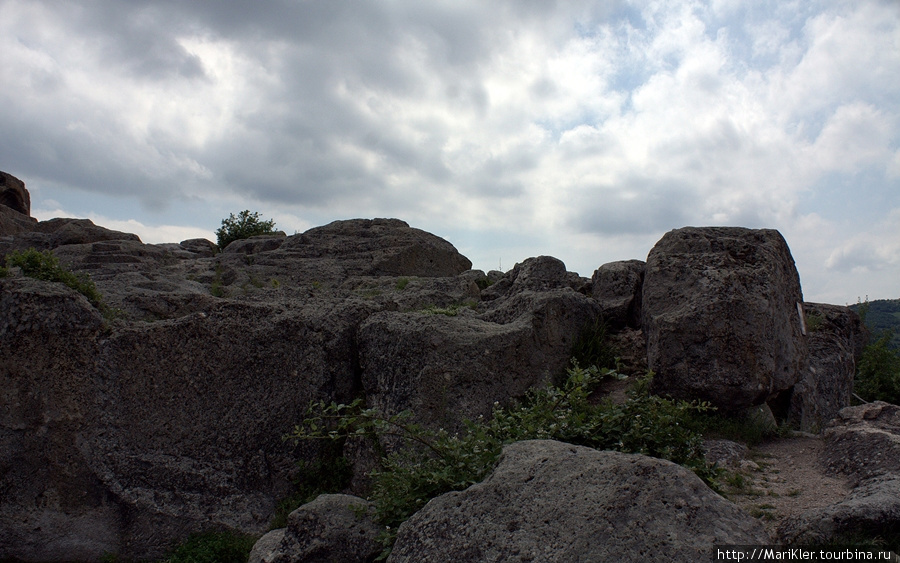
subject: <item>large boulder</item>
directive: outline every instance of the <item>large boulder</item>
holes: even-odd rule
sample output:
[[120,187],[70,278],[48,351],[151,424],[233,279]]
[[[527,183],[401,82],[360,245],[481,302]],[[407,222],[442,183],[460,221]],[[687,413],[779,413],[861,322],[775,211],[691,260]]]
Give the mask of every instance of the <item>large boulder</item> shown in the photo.
[[578,290],[588,288],[590,281],[579,277],[576,273],[567,271],[564,262],[548,255],[525,259],[522,263],[518,263],[508,272],[501,276],[482,292],[482,299],[489,301],[500,298],[509,297],[525,291],[537,292],[567,288]]
[[[158,558],[189,532],[221,527],[251,532],[264,531],[277,500],[289,493],[296,460],[316,454],[312,446],[299,448],[282,439],[312,400],[350,400],[358,392],[354,338],[356,325],[371,312],[363,303],[309,303],[292,307],[222,301],[207,310],[171,320],[119,324],[106,332],[100,317],[80,295],[74,294],[69,307],[81,306],[76,315],[47,301],[43,310],[28,306],[35,290],[16,279],[3,280],[3,322],[14,337],[0,339],[0,488],[5,492],[0,513],[0,556],[44,560],[97,559],[104,551],[134,558]],[[49,293],[59,285],[29,280]]]
[[762,403],[794,385],[807,369],[807,348],[798,311],[802,300],[799,277],[786,242],[778,231],[717,227],[697,228],[689,227],[668,232],[655,246],[648,255],[642,295],[642,326],[647,338],[648,365],[656,374],[652,386],[653,392],[678,398],[706,400],[726,412],[737,412]]
[[895,473],[900,475],[900,406],[879,401],[871,403],[842,409],[828,425],[823,434],[828,443],[824,453],[824,460],[829,470],[849,476],[855,483],[886,473]]
[[33,230],[37,224],[37,220],[30,217],[30,195],[22,181],[4,172],[0,172],[0,237]]
[[786,519],[780,523],[776,532],[779,543],[787,545],[820,545],[839,544],[851,538],[867,537],[871,538],[890,536],[900,529],[900,474],[890,473],[868,479],[852,490],[846,498],[834,504],[810,510]]
[[396,563],[519,561],[569,562],[574,561],[645,561],[664,554],[667,561],[693,562],[707,559],[715,545],[769,544],[770,539],[760,523],[712,491],[691,471],[670,462],[639,455],[597,450],[554,441],[536,440],[515,443],[505,447],[496,469],[485,481],[460,492],[448,493],[435,498],[400,527],[395,547],[388,561]]
[[399,276],[415,276],[436,277],[457,275],[471,268],[471,262],[463,256],[447,241],[427,232],[410,227],[406,222],[396,219],[356,219],[334,222],[328,225],[311,229],[300,235],[289,237],[280,248],[301,257],[337,260],[341,262],[344,277],[351,275]]
[[634,260],[628,260],[609,263],[603,265],[595,271],[592,277],[592,296],[601,306],[604,318],[612,330],[619,330],[625,327],[639,329],[641,325],[641,311],[642,289],[645,266],[644,261]]
[[803,307],[805,312],[809,354],[809,369],[795,386],[791,395],[789,417],[793,423],[803,431],[818,433],[842,409],[850,405],[856,367],[855,344],[866,331],[858,315],[848,307],[813,303],[805,303]]
[[17,236],[0,239],[0,255],[16,250],[25,250],[29,248],[34,248],[38,250],[52,250],[65,245],[78,245],[106,241],[132,241],[140,243],[139,237],[134,234],[111,230],[97,225],[87,219],[56,218],[35,223],[33,227],[26,232],[20,232]]
[[372,520],[372,504],[361,498],[340,494],[325,494],[291,512],[286,528],[272,531],[258,541],[250,555],[250,563],[370,563],[383,549],[377,538],[384,528]]
[[[190,532],[225,528],[257,533],[264,530],[278,500],[289,494],[298,459],[312,460],[319,452],[315,444],[285,442],[282,437],[296,424],[311,401],[349,401],[361,392],[357,327],[374,313],[428,300],[450,303],[479,291],[470,278],[456,275],[469,264],[448,242],[398,221],[353,221],[348,225],[335,224],[303,240],[303,234],[285,238],[278,248],[212,255],[206,240],[175,246],[142,244],[137,237],[103,229],[87,221],[57,220],[38,224],[40,229],[3,238],[4,248],[50,247],[67,268],[90,274],[114,315],[105,317],[81,295],[61,285],[14,275],[0,280],[0,390],[0,556],[34,560],[97,560],[104,552],[139,559],[159,557]],[[418,276],[401,282],[392,274]]]
[[510,399],[523,396],[529,388],[554,382],[563,374],[570,360],[572,347],[580,332],[599,317],[599,307],[592,300],[569,289],[538,293],[524,291],[512,308],[515,314],[503,315],[500,321],[490,313],[479,315],[470,309],[443,310],[452,316],[433,311],[376,313],[361,324],[358,336],[363,383],[369,405],[389,414],[411,409],[421,422],[452,428],[457,427],[463,418],[473,419],[480,415],[489,416],[495,401],[505,405]]
[[7,207],[27,217],[30,217],[30,195],[25,186],[24,182],[13,176],[7,173],[0,171],[0,207]]

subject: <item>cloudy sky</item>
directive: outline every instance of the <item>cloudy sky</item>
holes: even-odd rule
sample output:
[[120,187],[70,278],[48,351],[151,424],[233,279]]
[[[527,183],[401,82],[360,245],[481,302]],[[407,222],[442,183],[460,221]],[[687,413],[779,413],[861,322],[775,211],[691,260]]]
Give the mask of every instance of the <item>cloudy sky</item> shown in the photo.
[[861,298],[900,298],[900,3],[896,0],[754,0],[568,1],[530,0],[238,1],[114,0],[74,1],[0,0],[0,169],[24,180],[32,195],[32,214],[40,219],[62,216],[87,217],[102,225],[139,234],[145,242],[174,242],[199,236],[212,239],[223,218],[244,209],[258,211],[290,235],[338,219],[392,216],[448,239],[480,269],[508,269],[526,257],[552,254],[585,277],[607,261],[645,257],[666,231],[684,226],[725,225],[780,229],[793,251],[807,300],[846,304]]

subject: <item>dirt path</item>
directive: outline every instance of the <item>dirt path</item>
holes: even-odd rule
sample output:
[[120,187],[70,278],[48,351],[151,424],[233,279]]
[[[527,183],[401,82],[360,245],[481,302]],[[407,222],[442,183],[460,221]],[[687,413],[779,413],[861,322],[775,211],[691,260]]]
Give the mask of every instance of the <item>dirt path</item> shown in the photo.
[[750,449],[749,455],[738,467],[730,468],[732,475],[726,478],[726,496],[750,514],[760,519],[772,535],[782,519],[810,509],[830,505],[843,499],[850,490],[844,478],[825,474],[819,456],[824,445],[823,438],[809,435],[799,435],[794,437],[778,438],[762,443]]

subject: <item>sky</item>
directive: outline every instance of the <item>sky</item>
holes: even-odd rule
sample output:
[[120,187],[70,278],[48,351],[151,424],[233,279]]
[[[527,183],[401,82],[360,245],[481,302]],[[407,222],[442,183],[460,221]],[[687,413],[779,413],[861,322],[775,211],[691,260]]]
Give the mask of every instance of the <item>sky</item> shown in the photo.
[[82,1],[0,0],[0,169],[26,182],[35,218],[80,217],[109,228],[135,233],[148,243],[210,238],[228,215],[249,208],[290,235],[339,219],[394,217],[449,240],[481,270],[507,270],[528,257],[550,254],[586,278],[605,262],[642,259],[667,231],[686,226],[735,226],[779,229],[792,249],[806,300],[849,305],[861,299],[900,298],[900,0],[727,0],[581,1],[519,0],[247,1],[106,0]]

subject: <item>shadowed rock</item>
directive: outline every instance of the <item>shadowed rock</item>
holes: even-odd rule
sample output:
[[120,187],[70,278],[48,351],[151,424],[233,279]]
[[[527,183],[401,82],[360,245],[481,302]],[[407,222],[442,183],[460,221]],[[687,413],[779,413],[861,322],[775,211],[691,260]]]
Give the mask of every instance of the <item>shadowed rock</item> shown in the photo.
[[648,256],[642,294],[642,326],[647,338],[648,365],[656,374],[652,386],[652,392],[677,398],[706,400],[727,412],[736,412],[761,403],[792,387],[807,370],[807,346],[802,334],[798,304],[802,303],[799,277],[787,244],[777,231],[717,227],[697,228],[689,227],[669,232],[657,243]]
[[667,561],[692,562],[707,560],[714,545],[768,544],[769,538],[759,522],[713,492],[691,471],[670,462],[639,455],[603,451],[546,440],[517,442],[505,447],[497,467],[485,481],[460,492],[447,493],[432,500],[400,527],[390,563],[527,561],[559,562],[582,561],[647,561],[664,553]]

